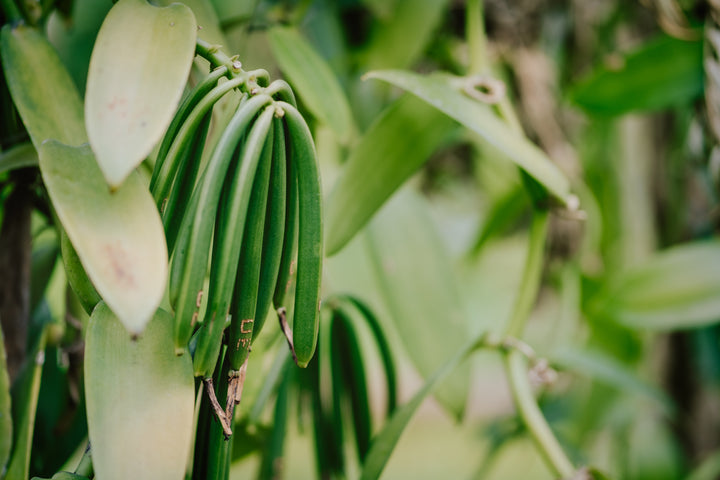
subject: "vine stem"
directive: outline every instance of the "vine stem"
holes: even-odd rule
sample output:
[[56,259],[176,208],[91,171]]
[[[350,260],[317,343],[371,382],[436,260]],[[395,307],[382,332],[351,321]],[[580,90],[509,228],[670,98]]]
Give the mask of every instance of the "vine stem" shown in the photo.
[[575,468],[564,452],[536,402],[527,376],[528,366],[527,360],[522,353],[514,349],[510,349],[504,353],[503,358],[515,404],[521,417],[545,463],[549,466],[556,477],[563,478],[571,478],[575,473]]
[[535,208],[532,217],[529,236],[529,246],[518,296],[515,301],[511,316],[505,331],[506,336],[519,338],[522,334],[536,298],[541,281],[544,254],[549,222],[549,214],[547,210]]
[[469,50],[469,69],[468,73],[471,75],[483,73],[488,67],[486,40],[482,0],[468,0],[466,11],[466,33]]

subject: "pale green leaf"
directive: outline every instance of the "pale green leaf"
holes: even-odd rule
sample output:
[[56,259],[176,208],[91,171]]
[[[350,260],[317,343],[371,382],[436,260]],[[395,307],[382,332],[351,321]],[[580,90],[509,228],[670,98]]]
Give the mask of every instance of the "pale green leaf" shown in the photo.
[[161,221],[152,197],[136,172],[117,191],[110,193],[89,146],[69,147],[50,140],[40,147],[40,163],[43,179],[56,212],[90,279],[99,293],[131,333],[140,334],[162,299],[167,279],[167,250]]
[[412,96],[406,95],[388,107],[370,127],[352,151],[326,202],[326,219],[327,223],[326,254],[331,255],[337,252],[360,230],[391,195],[428,160],[432,153],[446,141],[450,133],[457,128],[457,124],[445,115]]
[[700,241],[677,246],[658,253],[643,264],[620,275],[610,288],[606,298],[605,312],[618,322],[634,328],[661,330],[692,328],[717,323],[720,319],[720,240],[715,239],[708,241]]
[[15,104],[37,151],[46,139],[55,139],[70,145],[78,145],[87,141],[83,121],[83,106],[75,85],[52,46],[48,42],[46,38],[35,29],[24,25],[13,26],[7,25],[2,28],[0,54],[7,83]]
[[86,125],[90,142],[106,181],[116,189],[136,166],[144,160],[165,132],[180,101],[194,57],[197,26],[192,12],[186,5],[176,4],[161,8],[149,5],[145,0],[120,0],[109,12],[98,34],[90,62],[85,100]]
[[403,89],[417,96],[460,123],[492,145],[541,184],[563,204],[572,204],[569,181],[559,169],[550,160],[545,153],[525,138],[515,133],[499,118],[493,113],[489,106],[481,103],[463,92],[464,88],[470,88],[462,78],[454,77],[444,74],[434,74],[426,76],[407,71],[392,70],[368,72],[366,78],[380,79]]
[[355,130],[354,122],[347,98],[337,78],[327,63],[312,46],[296,29],[289,27],[274,27],[269,32],[270,45],[281,69],[306,107],[318,120],[332,128],[341,141],[346,142],[350,140]]
[[[469,334],[469,327],[458,287],[455,283],[449,256],[419,197],[410,190],[404,190],[392,199],[371,222],[367,231],[368,245],[378,284],[393,321],[410,359],[421,375],[426,378],[465,344]],[[467,399],[469,384],[469,367],[459,369],[445,381],[435,394],[440,403],[456,418],[462,417]]]
[[405,428],[414,415],[418,408],[439,383],[459,367],[462,362],[477,348],[478,342],[474,341],[462,345],[448,360],[444,358],[441,368],[437,368],[418,392],[414,395],[412,399],[397,410],[383,428],[373,439],[362,467],[361,480],[375,480],[379,478]]
[[194,389],[191,358],[187,355],[176,356],[172,338],[173,316],[159,309],[139,339],[133,340],[107,306],[101,302],[91,315],[86,336],[85,365],[85,391],[87,406],[89,438],[92,448],[93,464],[97,479],[110,480],[182,480],[184,476],[193,433]]

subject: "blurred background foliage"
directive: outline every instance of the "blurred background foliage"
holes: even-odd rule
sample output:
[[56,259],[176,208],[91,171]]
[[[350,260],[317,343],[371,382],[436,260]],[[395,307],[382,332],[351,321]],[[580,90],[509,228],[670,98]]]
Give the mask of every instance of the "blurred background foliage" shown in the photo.
[[[245,69],[264,68],[291,81],[311,125],[319,153],[326,197],[352,157],[403,158],[415,173],[350,242],[326,261],[324,287],[327,306],[317,365],[299,373],[285,366],[288,355],[263,356],[247,386],[249,401],[239,414],[232,478],[270,477],[279,473],[263,452],[271,441],[285,440],[284,478],[355,478],[367,447],[362,439],[378,431],[389,412],[380,345],[354,309],[338,309],[329,296],[340,293],[364,300],[382,324],[398,367],[398,403],[402,404],[470,337],[482,331],[503,332],[517,295],[528,245],[531,203],[517,170],[497,148],[426,104],[364,74],[375,69],[482,74],[501,80],[520,127],[563,170],[580,202],[580,211],[554,210],[551,216],[541,288],[523,339],[557,371],[556,381],[537,389],[542,410],[574,464],[596,466],[614,479],[711,479],[720,477],[720,208],[720,63],[720,6],[712,0],[544,0],[486,1],[481,5],[486,36],[470,39],[466,2],[453,0],[211,0],[187,0],[202,27],[199,36],[239,56]],[[32,166],[33,152],[23,148],[23,132],[4,129],[0,156],[0,247],[0,311],[6,340],[25,337],[11,333],[12,288],[23,281],[16,260],[26,254],[32,288],[28,310],[34,325],[57,324],[50,338],[29,338],[27,346],[7,344],[11,379],[22,378],[21,359],[47,341],[33,440],[31,474],[50,476],[66,462],[71,450],[83,449],[85,422],[80,373],[82,319],[71,295],[66,300],[62,268],[57,267],[58,241],[48,229],[47,201]],[[515,410],[498,356],[484,351],[454,371],[412,420],[382,478],[553,478],[533,448]],[[111,1],[77,0],[58,2],[28,2],[82,92],[94,39]],[[329,390],[348,396],[345,412],[310,413]],[[352,373],[365,364],[361,382],[350,373],[329,378],[322,363],[341,355]],[[333,354],[321,344],[346,342],[355,334],[362,352]],[[359,387],[367,388],[371,412],[354,410]],[[368,418],[352,427],[358,451],[342,442],[350,435],[335,427]],[[277,336],[256,349],[281,351]],[[29,394],[19,381],[12,398]],[[32,242],[15,237],[30,227]],[[366,188],[365,179],[355,177],[356,189]]]

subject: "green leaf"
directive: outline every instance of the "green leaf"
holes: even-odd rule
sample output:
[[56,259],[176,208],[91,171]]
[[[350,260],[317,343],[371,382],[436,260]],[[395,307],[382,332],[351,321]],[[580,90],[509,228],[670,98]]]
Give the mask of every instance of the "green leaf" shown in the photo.
[[515,133],[485,105],[463,93],[463,89],[469,87],[462,78],[437,73],[427,76],[420,75],[413,72],[394,70],[368,72],[366,78],[380,79],[403,89],[415,95],[457,121],[492,145],[546,188],[562,203],[566,205],[574,203],[571,199],[569,181],[559,169],[550,160],[545,153],[533,144],[526,138]]
[[[379,286],[386,304],[410,358],[420,374],[426,378],[466,342],[469,332],[469,328],[458,287],[455,283],[449,256],[445,250],[441,240],[419,198],[409,190],[404,190],[390,202],[373,220],[367,232],[368,247]],[[462,417],[467,399],[469,384],[469,368],[459,370],[447,380],[435,395],[442,405],[456,418]]]
[[116,479],[183,480],[192,438],[195,393],[190,355],[176,356],[172,338],[173,320],[170,314],[159,309],[139,340],[132,340],[125,332],[123,326],[104,303],[100,303],[91,315],[86,336],[85,365],[85,390],[87,406],[89,437],[92,448],[93,465],[97,478],[108,480]]
[[620,323],[632,328],[664,330],[691,328],[717,323],[720,319],[720,240],[715,239],[708,241],[700,241],[677,246],[658,253],[645,263],[620,275],[610,288],[605,297],[604,312]]
[[175,4],[162,8],[151,6],[144,0],[120,0],[109,12],[99,32],[90,62],[85,100],[86,125],[90,142],[104,176],[111,187],[117,188],[135,167],[144,160],[165,132],[180,101],[194,57],[197,26],[192,11],[185,5]]
[[356,129],[347,98],[337,78],[327,63],[312,46],[296,29],[289,27],[274,27],[269,32],[270,45],[281,69],[308,110],[319,120],[330,127],[342,142],[348,142],[352,137]]
[[31,143],[23,143],[10,148],[10,149],[0,152],[0,173],[26,167],[38,167],[38,160],[36,151]]
[[167,277],[167,251],[161,221],[151,196],[138,174],[133,174],[123,186],[113,193],[109,191],[89,146],[71,147],[49,140],[40,147],[40,163],[43,179],[56,212],[90,279],[101,296],[132,334],[139,334],[154,313],[163,296]]
[[87,140],[84,128],[82,102],[73,81],[54,50],[45,37],[33,28],[22,25],[15,26],[5,25],[0,36],[0,55],[11,95],[37,151],[45,139],[55,139],[70,145],[79,145]]
[[409,68],[416,62],[432,39],[434,34],[442,19],[445,8],[449,2],[445,0],[416,0],[411,2],[405,1],[384,2],[391,4],[385,8],[393,9],[392,14],[384,18],[380,18],[373,25],[375,26],[368,44],[365,61],[366,69],[403,68]]
[[426,162],[433,152],[446,142],[450,133],[456,129],[456,123],[440,112],[410,95],[406,95],[388,107],[372,125],[353,149],[325,204],[327,209],[327,225],[326,254],[331,255],[338,252],[369,220],[392,194],[414,173]]
[[686,480],[714,480],[720,477],[720,450],[716,450],[716,451],[704,459],[686,478]]
[[40,389],[41,374],[44,361],[44,350],[47,336],[44,328],[41,332],[36,340],[33,348],[29,351],[22,369],[12,388],[12,412],[13,436],[13,452],[4,478],[11,480],[29,478],[29,466],[38,397]]
[[441,368],[437,369],[420,390],[415,394],[411,400],[397,410],[381,431],[373,439],[368,454],[363,464],[360,480],[375,480],[379,478],[404,430],[418,408],[439,383],[456,369],[478,346],[478,341],[476,340],[459,349],[450,359],[445,361]]
[[642,380],[626,366],[611,357],[599,351],[585,350],[569,347],[553,353],[551,357],[552,363],[566,370],[586,375],[595,380],[616,388],[620,391],[626,393],[632,392],[641,395],[650,400],[662,411],[669,416],[674,412],[674,406],[671,400],[664,392],[652,385]]
[[590,113],[609,115],[618,115],[634,110],[657,110],[688,102],[702,95],[703,89],[703,41],[686,41],[667,36],[662,36],[646,44],[623,59],[621,66],[614,68],[603,65],[575,86],[571,94],[571,99]]

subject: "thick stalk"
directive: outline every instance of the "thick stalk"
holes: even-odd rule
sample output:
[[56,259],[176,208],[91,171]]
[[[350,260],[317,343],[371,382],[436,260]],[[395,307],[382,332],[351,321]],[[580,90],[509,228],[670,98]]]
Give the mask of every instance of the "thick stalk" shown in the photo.
[[571,478],[575,472],[574,467],[564,452],[539,408],[535,400],[527,375],[528,367],[527,360],[519,350],[511,349],[504,353],[503,358],[515,405],[539,452],[552,471],[554,476],[560,478]]

